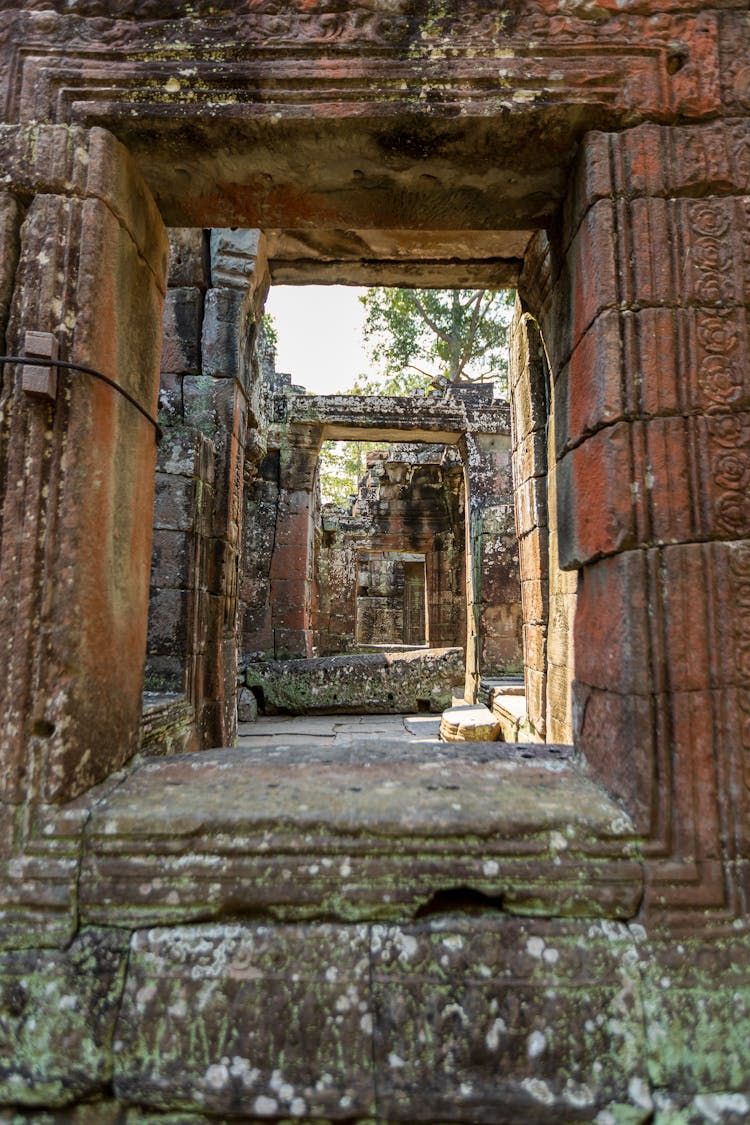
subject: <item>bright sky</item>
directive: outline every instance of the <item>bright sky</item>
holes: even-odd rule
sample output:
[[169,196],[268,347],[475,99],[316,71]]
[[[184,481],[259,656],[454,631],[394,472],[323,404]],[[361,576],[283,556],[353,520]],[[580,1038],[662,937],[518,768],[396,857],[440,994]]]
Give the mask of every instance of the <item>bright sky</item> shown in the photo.
[[358,375],[367,371],[369,365],[362,341],[364,310],[357,298],[367,290],[346,286],[271,286],[265,308],[274,318],[278,334],[277,370],[291,374],[294,383],[301,384],[310,392],[329,393],[346,390]]

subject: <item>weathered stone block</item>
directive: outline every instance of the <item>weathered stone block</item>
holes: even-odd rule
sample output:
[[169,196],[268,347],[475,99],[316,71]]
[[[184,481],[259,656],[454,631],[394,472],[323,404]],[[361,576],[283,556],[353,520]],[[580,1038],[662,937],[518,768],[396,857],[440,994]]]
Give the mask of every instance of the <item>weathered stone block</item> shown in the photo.
[[[749,949],[746,937],[726,936],[710,940],[684,939],[679,945],[659,940],[642,945],[641,958],[644,974],[643,1005],[649,1031],[648,1074],[653,1087],[677,1092],[678,1102],[697,1096],[691,1112],[677,1121],[746,1121],[750,1102],[725,1095],[748,1094],[747,1075],[750,1071],[750,1042],[747,1033],[750,1011]],[[696,1116],[702,1101],[704,1117]],[[713,1103],[716,1115],[709,1115]]]
[[546,582],[549,571],[549,536],[546,528],[534,529],[534,530],[519,539],[519,558],[520,572],[522,583],[531,582],[542,580]]
[[520,439],[517,447],[513,455],[513,464],[516,481],[518,485],[531,478],[545,476],[547,471],[547,436],[545,431],[536,431]]
[[519,487],[516,493],[516,517],[519,536],[523,536],[537,528],[547,527],[548,518],[547,509],[547,486],[545,478],[530,478]]
[[170,252],[168,283],[170,287],[184,287],[193,286],[205,290],[210,284],[210,265],[207,233],[202,228],[169,228],[168,232]]
[[154,528],[182,532],[187,532],[196,529],[196,481],[191,477],[184,477],[160,472],[156,474],[153,519]]
[[633,692],[643,695],[655,689],[650,651],[648,590],[646,555],[640,551],[627,551],[611,559],[604,559],[584,568],[579,579],[575,626],[576,676],[592,686],[622,694]]
[[240,360],[239,345],[244,328],[241,315],[244,295],[232,290],[211,288],[206,292],[202,334],[202,371],[204,376],[240,378]]
[[556,386],[555,442],[558,457],[587,436],[606,426],[622,420],[635,405],[631,402],[626,404],[624,386],[633,391],[633,383],[623,378],[621,345],[621,327],[622,315],[616,310],[608,310],[596,319],[575,348],[568,363],[561,372]]
[[234,288],[244,295],[247,291],[250,279],[255,271],[258,257],[261,248],[262,232],[256,229],[243,229],[213,228],[210,233],[211,283],[214,287]]
[[4,339],[5,324],[12,295],[16,269],[20,250],[20,229],[22,218],[20,207],[15,197],[9,193],[3,192],[0,197],[0,339]]
[[163,328],[161,358],[160,364],[162,372],[195,375],[201,374],[201,341],[203,306],[203,294],[199,288],[169,288],[166,294],[163,313]]
[[247,686],[262,688],[266,708],[301,714],[318,711],[343,712],[361,709],[369,713],[406,713],[420,711],[420,705],[428,704],[432,712],[439,712],[449,705],[455,688],[464,681],[463,652],[457,648],[396,653],[338,656],[307,660],[285,660],[249,664],[245,676]]
[[530,579],[522,582],[521,586],[524,622],[531,624],[544,624],[547,619],[548,593],[548,584],[547,580]]
[[440,738],[447,742],[493,742],[500,736],[501,725],[489,709],[481,704],[450,707],[442,713],[440,725]]
[[472,925],[452,917],[419,927],[376,927],[373,936],[373,980],[375,1047],[380,1111],[387,1120],[440,1121],[513,1125],[520,1121],[573,1123],[597,1118],[646,1122],[652,1108],[646,1066],[636,947],[626,927],[601,923],[574,925],[526,920],[475,918]]
[[162,588],[185,589],[189,586],[192,543],[189,538],[181,531],[156,527],[153,534],[152,557],[152,588]]
[[148,656],[171,656],[179,658],[184,656],[187,646],[186,642],[191,600],[190,595],[187,591],[179,589],[160,588],[152,590],[149,606],[148,631]]
[[593,688],[576,679],[573,683],[573,726],[576,747],[583,753],[595,778],[606,779],[608,790],[623,801],[640,831],[649,831],[651,818],[654,780],[653,773],[654,749],[654,707],[659,704],[651,698],[637,695],[624,695]]
[[527,710],[528,718],[538,736],[544,739],[546,735],[546,694],[547,682],[546,671],[530,668],[525,668],[525,675]]
[[251,723],[256,721],[258,717],[258,704],[255,696],[247,687],[243,687],[238,691],[237,702],[237,718],[239,723]]
[[542,672],[546,672],[547,652],[547,625],[540,625],[528,624],[523,626],[524,652],[525,667]]
[[112,1037],[123,985],[128,943],[128,933],[115,930],[84,929],[65,952],[30,950],[0,953],[0,1101],[21,1106],[62,1106],[105,1089],[112,1074]]
[[181,693],[185,691],[185,659],[177,644],[172,647],[172,654],[153,654],[147,651],[144,681],[144,691],[155,693]]
[[373,1112],[374,1089],[371,1067],[372,1014],[369,999],[369,945],[367,928],[326,926],[248,926],[234,925],[141,931],[134,934],[117,1036],[114,1086],[120,1100],[150,1108],[193,1110],[241,1117],[306,1117],[347,1120]]
[[578,567],[602,554],[614,554],[633,545],[635,537],[635,521],[632,492],[629,486],[633,479],[629,424],[619,423],[595,434],[566,455],[557,466],[558,547],[560,564],[563,569]]

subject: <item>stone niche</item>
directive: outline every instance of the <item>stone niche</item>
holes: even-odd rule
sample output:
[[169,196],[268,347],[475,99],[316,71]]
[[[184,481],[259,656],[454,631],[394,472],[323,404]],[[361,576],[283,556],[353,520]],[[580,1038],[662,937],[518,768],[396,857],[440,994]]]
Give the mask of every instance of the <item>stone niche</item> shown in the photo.
[[[208,684],[216,738],[230,741],[246,551],[245,486],[260,478],[286,507],[294,570],[270,563],[263,585],[286,616],[256,614],[257,646],[305,654],[313,635],[311,488],[320,441],[357,436],[458,445],[466,475],[468,538],[481,533],[471,487],[491,453],[514,454],[526,660],[540,731],[565,668],[573,746],[426,745],[405,759],[391,746],[349,746],[343,755],[291,745],[265,754],[226,748],[136,761],[147,627],[155,428],[106,383],[60,369],[55,401],[26,395],[18,364],[5,363],[0,397],[0,620],[4,658],[0,715],[0,1098],[3,1116],[22,1123],[270,1121],[735,1125],[750,1118],[750,508],[750,242],[750,20],[745,3],[579,0],[346,3],[72,1],[64,6],[21,0],[1,12],[0,313],[4,356],[22,353],[27,332],[52,333],[62,358],[109,376],[152,416],[157,404],[169,228],[262,230],[239,350],[248,357],[265,283],[279,277],[515,286],[519,294],[511,436],[470,404],[436,402],[397,426],[395,403],[362,399],[359,419],[340,402],[273,393],[267,427],[288,426],[284,442],[265,441],[252,379],[166,348],[177,408],[223,419],[207,445],[186,445],[183,488],[208,497],[204,525],[184,529],[209,559],[203,608],[181,616],[198,585],[179,574],[162,620],[186,621],[196,685]],[[201,318],[200,345],[230,340],[228,272],[183,282],[179,316]],[[481,584],[467,565],[467,669],[481,668]]]

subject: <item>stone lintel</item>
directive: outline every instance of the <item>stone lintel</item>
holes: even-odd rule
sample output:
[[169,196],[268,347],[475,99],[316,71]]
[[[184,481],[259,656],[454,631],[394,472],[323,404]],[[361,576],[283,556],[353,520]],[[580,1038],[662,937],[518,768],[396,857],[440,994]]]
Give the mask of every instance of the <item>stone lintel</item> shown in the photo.
[[274,417],[287,423],[291,434],[301,427],[318,426],[322,427],[322,440],[357,440],[366,436],[369,440],[389,442],[408,440],[456,445],[464,434],[508,435],[510,428],[508,403],[499,401],[490,405],[477,405],[438,395],[421,398],[393,396],[313,395],[294,393],[275,395]]

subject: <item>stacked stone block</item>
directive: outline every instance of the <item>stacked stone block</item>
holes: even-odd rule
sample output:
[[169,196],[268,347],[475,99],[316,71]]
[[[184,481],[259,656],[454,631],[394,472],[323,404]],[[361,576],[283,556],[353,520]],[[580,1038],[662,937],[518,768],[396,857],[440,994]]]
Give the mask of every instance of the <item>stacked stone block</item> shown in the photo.
[[743,338],[750,269],[746,236],[748,174],[746,129],[729,123],[673,131],[648,125],[619,136],[593,134],[584,146],[559,241],[547,250],[548,288],[535,286],[555,377],[558,540],[561,567],[580,570],[575,646],[574,727],[576,742],[594,774],[625,802],[650,840],[652,910],[675,923],[687,903],[701,904],[704,919],[731,916],[748,893],[745,833],[732,826],[747,815],[745,797],[732,814],[720,779],[744,770],[744,593],[747,581],[746,434],[747,385]]
[[153,691],[184,691],[195,711],[193,747],[231,743],[236,727],[236,685],[238,665],[238,575],[248,426],[258,426],[261,416],[261,379],[253,346],[256,288],[265,288],[259,232],[188,229],[171,231],[172,268],[163,324],[161,405],[165,434],[158,466],[146,687]]

